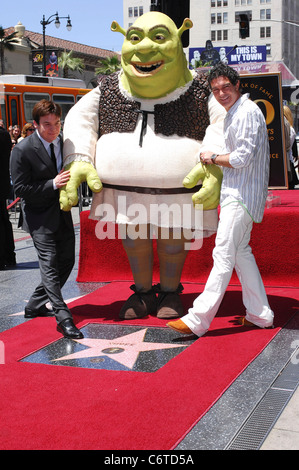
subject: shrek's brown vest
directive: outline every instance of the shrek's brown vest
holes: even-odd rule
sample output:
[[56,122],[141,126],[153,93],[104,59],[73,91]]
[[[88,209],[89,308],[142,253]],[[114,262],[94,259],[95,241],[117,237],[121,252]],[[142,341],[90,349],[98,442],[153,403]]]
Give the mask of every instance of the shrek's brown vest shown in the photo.
[[[162,134],[166,136],[177,135],[181,137],[188,137],[195,140],[202,140],[205,134],[205,130],[209,124],[208,101],[210,93],[206,75],[202,73],[198,73],[185,93],[175,100],[165,104],[158,104],[154,106],[155,134]],[[142,110],[140,108],[140,102],[127,99],[120,91],[118,83],[118,72],[103,78],[99,86],[101,91],[99,106],[99,136],[114,132],[133,132],[136,126],[139,114]]]

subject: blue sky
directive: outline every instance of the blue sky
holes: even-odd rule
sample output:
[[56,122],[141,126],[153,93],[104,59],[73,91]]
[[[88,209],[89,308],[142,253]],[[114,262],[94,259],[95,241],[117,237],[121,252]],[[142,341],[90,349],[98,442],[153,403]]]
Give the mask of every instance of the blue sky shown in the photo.
[[123,34],[110,31],[110,25],[114,19],[123,27],[123,0],[90,0],[86,1],[78,0],[53,0],[50,2],[46,2],[39,0],[31,0],[27,3],[22,0],[13,0],[11,5],[6,1],[5,8],[1,8],[0,17],[0,25],[4,28],[14,26],[20,21],[28,30],[40,33],[42,33],[42,25],[40,24],[44,14],[46,20],[57,11],[60,17],[70,16],[72,24],[72,29],[69,33],[66,28],[66,19],[61,19],[61,24],[59,29],[56,28],[54,22],[46,26],[46,35],[52,36],[92,46],[115,51],[120,51],[123,41]]

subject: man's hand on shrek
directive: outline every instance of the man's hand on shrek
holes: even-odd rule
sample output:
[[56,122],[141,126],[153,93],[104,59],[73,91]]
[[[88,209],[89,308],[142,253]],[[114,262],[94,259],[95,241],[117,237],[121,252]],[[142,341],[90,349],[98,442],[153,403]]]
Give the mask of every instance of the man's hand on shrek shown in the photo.
[[216,209],[219,205],[221,184],[222,180],[222,170],[218,166],[214,164],[207,166],[201,163],[198,163],[183,180],[184,187],[189,188],[193,188],[200,182],[202,182],[202,186],[200,190],[193,194],[192,199],[195,208],[206,210]]

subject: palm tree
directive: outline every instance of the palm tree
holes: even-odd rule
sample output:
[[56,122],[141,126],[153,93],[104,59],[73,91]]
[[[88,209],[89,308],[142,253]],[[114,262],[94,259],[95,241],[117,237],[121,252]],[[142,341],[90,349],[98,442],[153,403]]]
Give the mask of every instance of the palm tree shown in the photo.
[[77,58],[72,56],[73,52],[74,51],[68,51],[70,52],[63,51],[58,59],[58,63],[59,67],[63,69],[63,76],[64,78],[68,78],[68,74],[69,70],[76,71],[82,73],[85,67],[84,68],[84,63],[83,59]]
[[1,70],[1,74],[4,75],[5,71],[4,57],[4,53],[5,49],[11,51],[15,50],[14,49],[14,45],[17,44],[16,39],[17,32],[14,32],[9,35],[5,36],[5,31],[1,25],[0,27],[0,50]]
[[100,66],[95,69],[95,72],[98,76],[99,74],[104,75],[109,75],[117,71],[121,68],[121,65],[119,60],[117,56],[115,54],[115,56],[104,58],[99,61]]

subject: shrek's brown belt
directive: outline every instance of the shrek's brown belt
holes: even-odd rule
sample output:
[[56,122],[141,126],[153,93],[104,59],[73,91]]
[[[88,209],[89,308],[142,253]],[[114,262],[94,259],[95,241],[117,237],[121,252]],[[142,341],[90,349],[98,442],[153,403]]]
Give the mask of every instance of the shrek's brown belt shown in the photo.
[[193,188],[187,188],[183,187],[175,188],[154,188],[134,186],[114,185],[106,183],[103,183],[103,187],[112,189],[116,190],[134,192],[138,193],[155,195],[172,194],[194,193],[200,190],[202,186],[200,185]]

